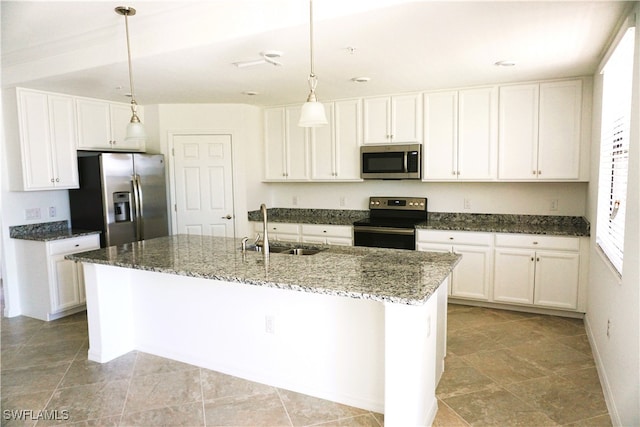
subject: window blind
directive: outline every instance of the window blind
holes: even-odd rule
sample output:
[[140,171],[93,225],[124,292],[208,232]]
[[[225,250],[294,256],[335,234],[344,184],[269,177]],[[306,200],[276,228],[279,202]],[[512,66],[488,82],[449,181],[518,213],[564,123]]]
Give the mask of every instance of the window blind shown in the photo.
[[622,274],[624,247],[624,239],[629,151],[630,122],[635,28],[628,29],[603,69],[603,95],[600,161],[600,176],[598,186],[598,204],[596,241],[617,271]]

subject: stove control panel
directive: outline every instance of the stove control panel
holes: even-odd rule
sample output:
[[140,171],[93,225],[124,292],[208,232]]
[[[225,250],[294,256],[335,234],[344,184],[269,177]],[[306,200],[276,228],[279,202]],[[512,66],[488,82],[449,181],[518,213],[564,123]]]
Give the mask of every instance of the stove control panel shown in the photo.
[[399,210],[422,211],[427,211],[427,198],[404,198],[382,197],[370,197],[369,208],[372,209],[384,209]]

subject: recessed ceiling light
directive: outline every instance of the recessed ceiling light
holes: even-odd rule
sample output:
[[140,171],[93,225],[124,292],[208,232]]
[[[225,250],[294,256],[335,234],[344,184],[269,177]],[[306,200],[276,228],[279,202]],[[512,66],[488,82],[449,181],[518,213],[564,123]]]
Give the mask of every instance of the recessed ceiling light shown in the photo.
[[516,62],[508,60],[502,60],[494,63],[495,66],[504,67],[511,67],[516,65]]
[[368,77],[355,77],[351,79],[352,82],[361,83],[365,83],[370,81],[370,78]]
[[244,95],[251,96],[255,96],[259,94],[259,92],[255,91],[243,91],[242,94]]

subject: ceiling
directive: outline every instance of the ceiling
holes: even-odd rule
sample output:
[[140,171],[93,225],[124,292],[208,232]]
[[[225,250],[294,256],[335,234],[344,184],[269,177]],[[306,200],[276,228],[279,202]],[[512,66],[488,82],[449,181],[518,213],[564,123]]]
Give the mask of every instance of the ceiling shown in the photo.
[[[268,105],[304,102],[308,93],[309,57],[309,3],[302,0],[222,0],[169,2],[155,1],[40,1],[0,1],[1,25],[2,87],[18,86],[126,102],[129,89],[124,18],[113,11],[116,6],[134,6],[138,13],[129,20],[136,98],[140,104],[177,103],[241,103]],[[481,1],[319,0],[314,1],[315,72],[318,76],[318,99],[334,99],[520,81],[588,75],[594,74],[616,27],[629,10],[629,2],[541,1],[537,2]],[[241,69],[231,63],[256,59],[266,50],[282,51],[281,66],[266,64]],[[517,62],[514,67],[498,67],[493,64],[503,59]],[[370,77],[369,83],[354,83],[352,77]]]

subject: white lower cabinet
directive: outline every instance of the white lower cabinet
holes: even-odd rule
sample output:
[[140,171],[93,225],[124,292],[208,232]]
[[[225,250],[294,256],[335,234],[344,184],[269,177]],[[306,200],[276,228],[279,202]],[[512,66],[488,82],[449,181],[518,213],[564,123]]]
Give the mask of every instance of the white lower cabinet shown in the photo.
[[418,230],[416,249],[422,251],[451,252],[463,255],[462,259],[453,271],[450,292],[451,297],[488,301],[490,297],[489,293],[491,281],[491,276],[493,261],[493,250],[492,245],[493,235],[489,233],[479,233],[432,230]]
[[347,246],[353,246],[353,237],[352,226],[325,225],[307,224],[301,224],[301,241],[305,243],[325,244]]
[[[353,234],[351,226],[330,225],[308,224],[280,223],[268,223],[269,240],[294,243],[300,242],[312,244],[323,244],[349,246],[353,245]],[[262,235],[263,231],[263,224],[260,222],[253,222],[253,229],[256,234]]]
[[25,240],[15,240],[19,274],[22,314],[42,320],[48,321],[56,319],[83,309],[86,302],[82,264],[64,259],[66,255],[100,248],[98,234],[84,236],[46,242]]
[[574,310],[578,308],[578,299],[580,276],[580,245],[579,238],[524,235],[520,236],[498,234],[496,239],[493,300],[500,302],[533,305],[543,307]]

